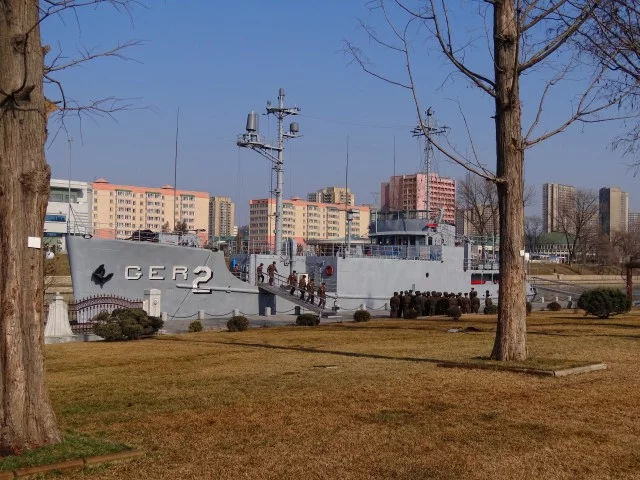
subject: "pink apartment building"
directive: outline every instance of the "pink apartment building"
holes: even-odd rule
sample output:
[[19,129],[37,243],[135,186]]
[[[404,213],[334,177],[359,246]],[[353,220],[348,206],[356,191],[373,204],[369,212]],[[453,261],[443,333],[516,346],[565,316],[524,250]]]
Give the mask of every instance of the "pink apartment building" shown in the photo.
[[[390,181],[381,183],[381,211],[406,210],[426,210],[426,185],[427,175],[422,173],[390,177]],[[440,208],[444,208],[443,222],[455,224],[456,181],[431,172],[429,186],[430,208],[432,215],[437,214]]]

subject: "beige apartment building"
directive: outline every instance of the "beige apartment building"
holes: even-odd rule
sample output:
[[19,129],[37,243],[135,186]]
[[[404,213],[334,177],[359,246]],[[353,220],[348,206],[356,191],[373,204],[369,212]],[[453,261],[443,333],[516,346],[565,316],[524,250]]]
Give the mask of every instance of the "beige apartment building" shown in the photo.
[[355,196],[349,188],[332,186],[307,194],[307,201],[311,202],[324,203],[347,204],[351,206],[355,205]]
[[600,233],[605,234],[611,239],[615,232],[627,233],[628,229],[628,193],[623,191],[619,188],[615,187],[604,187],[599,190],[599,211]]
[[[305,201],[297,197],[283,201],[283,239],[293,238],[299,243],[304,243],[308,240],[319,240],[345,238],[347,229],[346,220],[346,208],[344,204],[331,204]],[[252,243],[270,245],[275,240],[275,216],[276,204],[275,199],[257,199],[249,201],[249,238]],[[351,226],[352,237],[368,235],[368,229],[370,222],[370,207],[360,205],[349,207],[353,212],[353,220]]]
[[[570,215],[575,211],[576,193],[575,187],[561,184],[545,183],[542,187],[542,208],[543,230],[548,233],[562,230],[561,226],[566,215]],[[571,221],[563,223],[570,225]]]
[[209,207],[208,230],[209,237],[230,236],[234,235],[235,209],[234,204],[229,197],[212,196],[209,200]]
[[201,237],[206,237],[209,217],[209,194],[205,192],[190,191],[178,189],[174,191],[172,185],[166,185],[160,188],[112,184],[102,178],[93,183],[92,227],[94,235],[103,238],[128,238],[136,231],[145,229],[160,232],[167,223],[170,231],[174,231],[174,218],[179,223],[185,221],[189,230],[197,231]]

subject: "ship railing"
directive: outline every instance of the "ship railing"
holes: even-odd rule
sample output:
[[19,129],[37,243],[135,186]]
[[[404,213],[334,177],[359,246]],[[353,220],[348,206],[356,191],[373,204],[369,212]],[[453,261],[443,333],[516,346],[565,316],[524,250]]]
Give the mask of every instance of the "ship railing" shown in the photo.
[[319,245],[306,248],[311,248],[305,252],[309,255],[322,256],[333,256],[355,258],[399,259],[409,260],[442,261],[443,255],[441,246],[415,245],[404,246],[398,245],[356,245],[348,249],[343,246],[325,246]]
[[82,223],[71,223],[69,228],[70,234],[75,235],[88,236],[101,239],[134,241],[182,246],[197,247],[201,247],[205,245],[206,241],[206,231],[202,230],[188,230],[185,232],[164,232],[152,229],[127,227],[121,227],[113,228],[113,224],[97,223],[92,223],[89,225]]
[[466,259],[464,262],[464,268],[468,270],[479,271],[495,271],[499,270],[499,263],[497,259],[492,259],[488,260],[482,259]]

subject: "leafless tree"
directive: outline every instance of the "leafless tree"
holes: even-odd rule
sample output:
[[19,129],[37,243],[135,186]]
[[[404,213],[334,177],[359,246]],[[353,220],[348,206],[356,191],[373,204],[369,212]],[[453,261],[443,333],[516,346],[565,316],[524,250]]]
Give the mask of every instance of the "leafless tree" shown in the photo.
[[628,232],[615,232],[611,242],[618,254],[621,263],[628,261],[632,258],[640,256],[640,233],[636,230],[631,230]]
[[[608,79],[608,86],[613,96],[618,95],[620,91],[630,90],[631,92],[621,104],[631,118],[627,132],[616,139],[614,143],[614,147],[621,147],[626,155],[635,156],[640,151],[640,8],[637,0],[607,0],[599,4],[592,14],[593,21],[588,22],[578,31],[579,35],[576,40],[580,48],[587,52],[616,75]],[[634,162],[636,167],[640,167],[640,159],[636,158]]]
[[525,249],[529,252],[535,252],[537,247],[540,236],[543,232],[543,222],[541,216],[527,216],[524,221]]
[[[464,178],[456,181],[456,197],[457,209],[466,223],[472,227],[473,235],[482,236],[498,235],[499,229],[499,214],[498,193],[496,184],[471,174],[467,174]],[[536,192],[532,185],[525,188],[524,203],[525,207],[535,204]]]
[[[524,240],[524,151],[564,131],[575,122],[603,121],[601,114],[629,93],[624,89],[614,98],[603,94],[601,84],[609,71],[604,65],[583,65],[569,42],[590,19],[601,0],[491,0],[463,3],[463,8],[476,7],[478,23],[472,27],[456,29],[457,22],[452,19],[453,0],[430,0],[415,3],[399,0],[376,0],[369,3],[382,17],[384,32],[361,22],[372,44],[400,57],[405,70],[402,76],[390,76],[377,70],[358,46],[347,40],[345,50],[363,70],[387,82],[407,90],[414,100],[417,115],[424,134],[444,157],[483,178],[497,184],[500,221],[500,255],[501,285],[499,295],[498,324],[491,358],[501,360],[521,360],[527,358],[525,294],[525,270],[520,254]],[[496,144],[496,168],[493,172],[473,147],[469,156],[447,141],[441,142],[426,128],[413,60],[417,57],[416,48],[425,47],[424,34],[433,43],[455,72],[490,98],[494,104]],[[572,112],[562,119],[543,119],[546,102],[559,83],[577,70],[586,80],[571,102]],[[520,78],[534,70],[540,75],[550,73],[537,102],[528,94],[528,101],[535,104],[530,126],[523,129]],[[485,58],[476,53],[480,41],[475,41],[478,30],[487,32],[485,40],[489,51]],[[542,123],[553,126],[542,130]],[[466,129],[471,141],[471,128]]]
[[599,200],[598,193],[594,191],[586,189],[576,189],[565,202],[561,203],[558,214],[558,228],[565,238],[568,251],[568,263],[570,264],[578,259],[578,254],[582,253],[582,260],[584,264],[586,248],[599,233],[598,217],[599,205]]
[[615,249],[608,235],[606,234],[600,234],[595,237],[592,242],[595,248],[593,250],[593,256],[598,269],[598,274],[604,274],[606,267],[614,266],[617,262]]
[[[0,173],[0,289],[0,384],[2,407],[0,411],[0,454],[16,453],[46,444],[59,442],[61,438],[46,386],[43,353],[43,251],[39,248],[28,248],[43,237],[44,218],[49,192],[50,169],[46,162],[44,152],[47,135],[47,115],[55,110],[56,103],[45,99],[43,82],[51,82],[59,87],[61,105],[57,107],[62,115],[66,112],[80,112],[81,106],[68,100],[61,83],[55,79],[55,73],[101,56],[96,52],[86,52],[76,60],[64,60],[61,54],[45,66],[45,56],[50,48],[41,44],[40,25],[49,18],[67,13],[73,16],[78,8],[102,4],[124,9],[132,2],[121,0],[0,0]],[[117,109],[103,101],[89,103],[84,111],[108,114]],[[118,56],[125,44],[103,55]]]

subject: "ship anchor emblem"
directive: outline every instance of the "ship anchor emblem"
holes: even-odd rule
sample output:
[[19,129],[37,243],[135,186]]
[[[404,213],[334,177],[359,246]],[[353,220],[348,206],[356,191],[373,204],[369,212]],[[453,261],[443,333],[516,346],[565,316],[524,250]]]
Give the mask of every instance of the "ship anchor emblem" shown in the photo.
[[95,269],[91,276],[92,281],[97,285],[98,285],[102,288],[106,282],[108,282],[113,276],[113,272],[106,275],[105,274],[106,271],[103,263],[97,268]]

